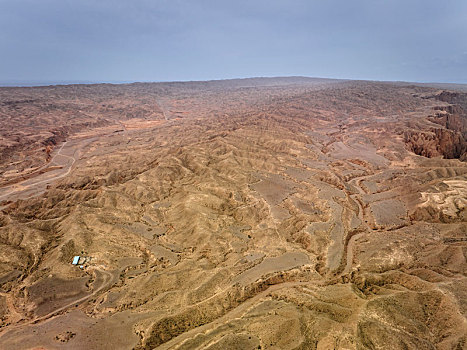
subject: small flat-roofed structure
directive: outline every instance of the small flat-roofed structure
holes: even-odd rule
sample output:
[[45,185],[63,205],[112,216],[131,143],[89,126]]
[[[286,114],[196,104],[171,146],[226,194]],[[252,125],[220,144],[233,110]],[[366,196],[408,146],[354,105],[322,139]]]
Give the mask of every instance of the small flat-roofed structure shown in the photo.
[[77,265],[79,263],[80,257],[81,256],[74,256],[72,263],[72,265]]

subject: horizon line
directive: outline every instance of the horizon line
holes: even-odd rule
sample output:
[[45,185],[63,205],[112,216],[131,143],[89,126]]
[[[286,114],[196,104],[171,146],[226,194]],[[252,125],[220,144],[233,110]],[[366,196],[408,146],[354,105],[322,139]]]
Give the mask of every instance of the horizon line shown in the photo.
[[316,79],[342,81],[380,82],[385,83],[404,83],[429,84],[467,85],[467,82],[427,81],[392,80],[366,79],[341,78],[331,77],[320,77],[299,75],[283,76],[259,76],[227,78],[220,78],[201,80],[104,80],[100,81],[88,80],[76,80],[74,79],[68,80],[8,80],[0,81],[0,88],[43,87],[81,85],[101,85],[105,84],[110,85],[149,84],[164,83],[182,83],[205,82],[213,82],[239,80],[266,79],[295,78]]

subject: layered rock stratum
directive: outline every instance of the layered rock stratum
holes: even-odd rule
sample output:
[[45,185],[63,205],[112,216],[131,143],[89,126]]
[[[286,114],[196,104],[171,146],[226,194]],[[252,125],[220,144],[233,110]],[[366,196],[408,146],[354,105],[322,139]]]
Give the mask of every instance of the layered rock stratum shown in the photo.
[[[301,78],[246,79],[208,82],[78,85],[23,88],[0,88],[0,292],[0,349],[442,349],[465,349],[467,345],[467,142],[467,88],[461,85],[443,86]],[[70,264],[75,255],[87,257],[81,267]]]

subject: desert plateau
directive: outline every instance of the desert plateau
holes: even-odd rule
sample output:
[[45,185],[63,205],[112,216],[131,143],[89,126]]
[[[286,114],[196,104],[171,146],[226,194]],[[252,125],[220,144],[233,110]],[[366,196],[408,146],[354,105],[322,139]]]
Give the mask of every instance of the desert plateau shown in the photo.
[[280,77],[163,83],[87,84],[0,88],[0,350],[99,349],[210,349],[271,349],[369,349],[460,350],[467,348],[467,85],[344,80],[297,77]]

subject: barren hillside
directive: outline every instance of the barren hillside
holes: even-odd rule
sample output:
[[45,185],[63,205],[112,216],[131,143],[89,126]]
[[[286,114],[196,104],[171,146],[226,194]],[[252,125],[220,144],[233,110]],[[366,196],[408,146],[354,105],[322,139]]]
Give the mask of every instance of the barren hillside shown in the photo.
[[[459,87],[315,79],[297,77],[177,83],[142,83],[123,85],[79,85],[26,88],[0,88],[0,349],[447,349],[466,349],[467,343],[467,93]],[[81,256],[80,266],[72,265],[73,256]]]

